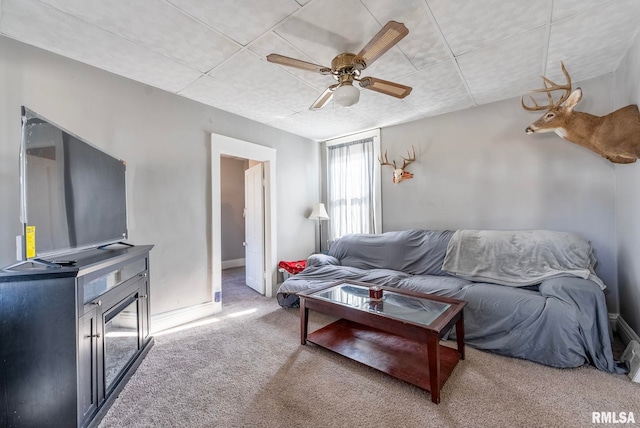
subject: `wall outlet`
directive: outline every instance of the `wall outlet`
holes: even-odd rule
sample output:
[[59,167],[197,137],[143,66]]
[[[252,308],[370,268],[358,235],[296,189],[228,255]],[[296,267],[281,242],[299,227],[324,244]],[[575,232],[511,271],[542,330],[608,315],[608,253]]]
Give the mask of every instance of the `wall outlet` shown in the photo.
[[220,302],[221,300],[221,292],[219,291],[214,293],[214,302]]

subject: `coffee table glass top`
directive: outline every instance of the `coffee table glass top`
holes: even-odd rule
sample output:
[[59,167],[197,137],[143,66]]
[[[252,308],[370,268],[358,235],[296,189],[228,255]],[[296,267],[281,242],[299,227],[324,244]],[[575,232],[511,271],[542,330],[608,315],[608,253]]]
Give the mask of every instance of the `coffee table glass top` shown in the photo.
[[428,326],[432,324],[435,320],[449,308],[450,304],[432,300],[427,297],[416,297],[402,294],[384,289],[382,301],[373,301],[369,296],[369,288],[367,287],[346,282],[308,295],[321,299],[348,306],[368,312],[376,313],[398,319]]

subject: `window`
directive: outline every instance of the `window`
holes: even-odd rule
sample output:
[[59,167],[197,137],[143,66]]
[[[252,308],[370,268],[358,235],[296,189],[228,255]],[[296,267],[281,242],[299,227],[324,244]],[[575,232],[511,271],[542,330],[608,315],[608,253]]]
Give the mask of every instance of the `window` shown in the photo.
[[379,233],[381,229],[380,184],[380,166],[378,160],[380,149],[379,129],[335,140],[327,141],[327,202],[329,218],[329,242],[349,233]]

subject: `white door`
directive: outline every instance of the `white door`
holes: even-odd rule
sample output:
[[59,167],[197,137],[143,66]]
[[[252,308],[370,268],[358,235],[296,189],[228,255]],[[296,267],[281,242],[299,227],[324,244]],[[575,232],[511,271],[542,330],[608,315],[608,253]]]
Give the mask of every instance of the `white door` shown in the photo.
[[261,294],[265,295],[264,258],[264,217],[263,184],[263,165],[260,163],[245,171],[245,252],[246,274],[246,284]]

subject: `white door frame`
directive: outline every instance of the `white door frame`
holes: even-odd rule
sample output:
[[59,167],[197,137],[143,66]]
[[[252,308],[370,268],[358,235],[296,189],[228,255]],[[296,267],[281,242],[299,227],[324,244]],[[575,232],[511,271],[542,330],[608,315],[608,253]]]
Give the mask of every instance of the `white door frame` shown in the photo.
[[212,193],[211,260],[212,271],[211,275],[212,293],[215,310],[220,312],[222,308],[221,301],[215,302],[216,293],[221,291],[221,194],[220,171],[220,155],[232,156],[263,162],[265,178],[265,192],[264,196],[265,224],[265,269],[266,273],[265,284],[265,296],[271,298],[274,294],[273,285],[276,284],[277,264],[276,193],[276,149],[221,135],[211,133],[211,189]]

